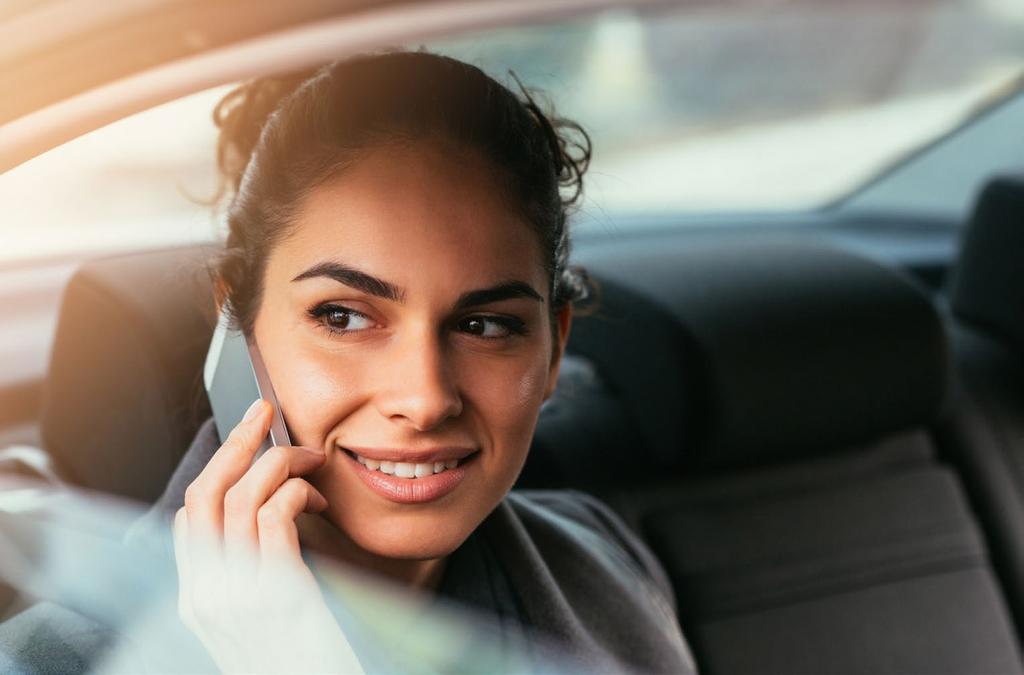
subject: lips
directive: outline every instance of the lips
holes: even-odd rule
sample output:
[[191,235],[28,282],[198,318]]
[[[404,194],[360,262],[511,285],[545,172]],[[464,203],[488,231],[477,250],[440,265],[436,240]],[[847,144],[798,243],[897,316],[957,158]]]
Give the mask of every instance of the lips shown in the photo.
[[[392,502],[403,504],[425,503],[437,500],[451,493],[463,480],[467,473],[467,466],[472,467],[477,453],[471,449],[461,448],[447,448],[418,453],[370,450],[366,449],[340,448],[346,460],[356,474],[372,492]],[[447,463],[446,467],[440,472],[408,477],[385,473],[377,469],[372,469],[357,459],[357,455],[364,460],[371,457],[377,462],[392,462],[388,458],[393,457],[399,460],[396,464],[424,464]]]

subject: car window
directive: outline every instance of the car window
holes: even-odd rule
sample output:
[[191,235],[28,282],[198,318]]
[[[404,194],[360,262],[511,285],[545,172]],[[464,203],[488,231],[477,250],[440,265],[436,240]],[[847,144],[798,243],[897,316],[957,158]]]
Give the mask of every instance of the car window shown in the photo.
[[[593,138],[595,151],[580,220],[628,227],[628,215],[804,210],[831,204],[887,170],[898,159],[956,127],[1024,71],[1024,43],[1017,38],[1024,23],[1024,4],[1016,0],[838,3],[742,1],[726,3],[691,3],[666,9],[610,12],[551,24],[492,30],[405,47],[424,47],[472,62],[508,82],[513,73],[529,87],[545,91],[561,113],[581,121]],[[0,197],[8,209],[0,228],[0,265],[31,258],[95,251],[144,248],[213,239],[222,231],[208,202],[215,190],[213,105],[226,89],[220,87],[141,113],[80,138],[0,176]],[[664,223],[677,226],[693,220],[667,218]]]
[[888,167],[895,159],[954,128],[1024,72],[1024,43],[1018,37],[1024,22],[1024,3],[1011,0],[966,3],[936,0],[904,3],[731,2],[698,3],[646,13],[610,13],[556,26],[510,30],[427,45],[479,65],[498,77],[513,69],[522,79],[551,93],[561,113],[583,121],[596,142],[594,170],[588,178],[592,206],[614,212],[758,211],[813,208],[832,202]]
[[7,209],[0,225],[0,267],[31,258],[58,258],[66,255],[149,248],[213,239],[220,233],[210,201],[218,189],[213,158],[217,132],[212,120],[212,108],[229,87],[220,87],[177,100],[124,119],[58,147],[0,176],[0,199]]

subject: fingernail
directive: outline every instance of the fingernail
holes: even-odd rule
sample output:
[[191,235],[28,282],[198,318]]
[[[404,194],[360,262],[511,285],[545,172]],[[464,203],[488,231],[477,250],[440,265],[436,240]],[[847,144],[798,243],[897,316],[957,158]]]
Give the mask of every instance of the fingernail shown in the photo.
[[250,406],[243,417],[243,421],[248,421],[254,418],[259,412],[262,399],[256,399]]

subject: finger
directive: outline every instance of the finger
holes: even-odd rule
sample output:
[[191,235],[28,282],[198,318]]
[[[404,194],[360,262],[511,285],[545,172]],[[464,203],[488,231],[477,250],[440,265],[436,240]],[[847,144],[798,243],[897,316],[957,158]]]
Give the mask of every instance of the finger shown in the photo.
[[191,584],[187,530],[188,526],[187,519],[187,514],[184,508],[180,508],[175,515],[173,529],[173,537],[175,560],[178,578],[178,614],[186,626],[194,627],[194,618],[190,602],[192,589]]
[[243,572],[252,571],[258,549],[258,535],[257,512],[290,476],[303,475],[321,466],[327,458],[321,449],[294,446],[275,446],[262,455],[244,476],[226,492],[224,503],[224,547],[225,561],[229,568]]
[[211,613],[210,609],[219,607],[219,596],[224,577],[219,561],[219,556],[212,554],[206,542],[194,538],[192,534],[187,511],[183,507],[175,513],[174,530],[175,557],[179,580],[178,603],[178,613],[184,624],[202,639],[204,633],[202,624],[209,621],[211,616],[216,617],[216,612]]
[[257,511],[258,536],[261,559],[266,560],[275,559],[304,564],[301,558],[297,529],[295,519],[303,512],[318,513],[326,509],[328,505],[326,498],[308,482],[301,478],[288,478]]
[[221,487],[225,490],[236,482],[251,466],[253,458],[268,435],[272,419],[273,405],[262,399],[256,399],[244,417],[231,431],[225,441],[209,461],[197,479]]
[[189,536],[195,542],[201,541],[207,547],[221,539],[223,524],[223,502],[226,491],[239,480],[249,468],[253,457],[269,431],[271,406],[263,400],[257,400],[249,410],[246,417],[232,430],[224,443],[217,451],[198,476],[187,488],[185,494],[185,505],[189,521]]

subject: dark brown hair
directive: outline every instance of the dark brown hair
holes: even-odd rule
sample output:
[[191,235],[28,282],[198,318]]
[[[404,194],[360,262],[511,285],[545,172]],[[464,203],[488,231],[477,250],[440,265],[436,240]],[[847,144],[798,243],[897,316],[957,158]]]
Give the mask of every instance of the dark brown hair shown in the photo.
[[521,98],[474,66],[438,54],[400,51],[361,56],[286,75],[261,78],[239,86],[224,97],[213,111],[220,133],[216,155],[222,178],[222,195],[230,198],[226,214],[229,231],[225,248],[211,270],[223,284],[234,325],[250,333],[262,293],[262,281],[268,252],[288,231],[296,209],[308,191],[339,173],[372,147],[388,142],[434,138],[453,141],[479,152],[491,161],[508,186],[510,199],[539,236],[550,281],[552,331],[557,331],[553,317],[565,304],[588,298],[590,285],[583,268],[568,265],[570,246],[567,215],[582,193],[582,178],[591,157],[590,138],[576,122],[545,114],[521,84]]

